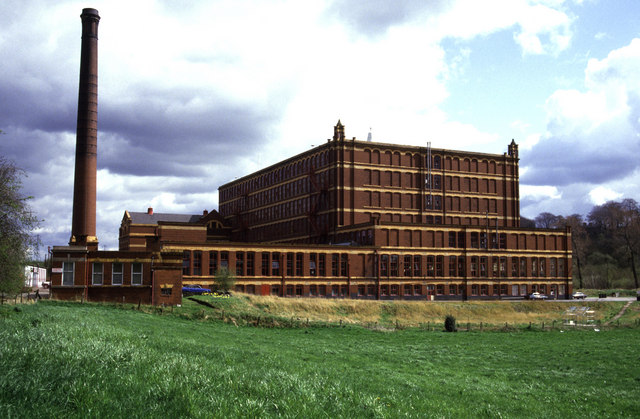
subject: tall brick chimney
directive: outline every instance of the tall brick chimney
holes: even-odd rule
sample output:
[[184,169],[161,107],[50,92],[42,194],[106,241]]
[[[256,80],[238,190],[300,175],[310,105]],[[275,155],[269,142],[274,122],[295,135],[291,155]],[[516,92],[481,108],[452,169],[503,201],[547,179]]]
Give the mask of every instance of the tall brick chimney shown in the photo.
[[97,103],[98,85],[98,24],[100,19],[97,9],[84,8],[81,15],[82,23],[82,35],[79,88],[77,127],[72,230],[69,245],[75,245],[86,246],[91,249],[98,249],[98,240],[96,236],[96,188],[97,166]]

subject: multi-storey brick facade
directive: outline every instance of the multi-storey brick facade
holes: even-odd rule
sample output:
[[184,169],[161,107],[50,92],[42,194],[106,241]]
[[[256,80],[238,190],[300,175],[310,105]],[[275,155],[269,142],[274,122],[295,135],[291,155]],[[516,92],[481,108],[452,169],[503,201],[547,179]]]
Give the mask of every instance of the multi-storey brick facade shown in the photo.
[[220,211],[191,216],[145,213],[125,213],[120,234],[121,250],[158,248],[183,253],[183,282],[212,285],[217,268],[227,267],[236,273],[239,290],[263,294],[365,298],[457,299],[521,297],[536,290],[561,298],[571,294],[571,249],[569,229],[520,229],[519,201],[518,148],[513,140],[504,155],[476,153],[345,140],[343,124],[337,123],[333,138],[323,145],[220,187]]
[[236,275],[238,291],[285,296],[429,299],[468,299],[522,297],[535,290],[561,299],[571,294],[571,230],[520,229],[519,198],[518,148],[513,140],[504,155],[477,153],[346,140],[342,123],[335,125],[333,138],[322,145],[219,188],[220,210],[194,215],[154,213],[151,208],[145,213],[125,212],[119,231],[119,251],[99,251],[95,230],[95,191],[97,144],[97,26],[100,18],[96,9],[83,9],[83,32],[72,236],[68,246],[53,246],[51,292],[55,298],[179,305],[182,283],[212,285],[219,268],[228,268]]

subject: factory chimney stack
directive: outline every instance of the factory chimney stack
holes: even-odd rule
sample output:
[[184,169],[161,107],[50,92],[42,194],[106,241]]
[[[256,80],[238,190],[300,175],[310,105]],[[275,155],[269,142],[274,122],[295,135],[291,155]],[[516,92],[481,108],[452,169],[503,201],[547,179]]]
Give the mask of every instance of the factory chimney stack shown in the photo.
[[98,25],[100,17],[96,9],[84,8],[81,15],[82,23],[82,35],[80,69],[78,107],[75,167],[72,230],[69,245],[78,245],[97,250],[98,242],[96,235],[96,189],[97,167],[97,107],[98,85]]

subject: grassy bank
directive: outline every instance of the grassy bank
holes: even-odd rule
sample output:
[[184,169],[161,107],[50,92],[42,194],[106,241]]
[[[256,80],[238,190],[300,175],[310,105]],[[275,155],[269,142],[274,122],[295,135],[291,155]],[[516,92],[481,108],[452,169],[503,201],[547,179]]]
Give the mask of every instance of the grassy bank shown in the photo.
[[[603,332],[590,330],[465,333],[426,332],[419,329],[380,331],[354,327],[264,328],[236,326],[218,321],[195,321],[202,309],[190,303],[182,310],[147,313],[128,308],[91,304],[43,302],[31,305],[0,307],[0,417],[247,417],[270,416],[329,417],[394,417],[398,416],[477,417],[638,417],[640,413],[640,365],[637,353],[640,337],[639,328],[621,328]],[[239,299],[229,299],[226,306],[245,303]]]
[[[368,327],[433,327],[443,324],[445,317],[449,314],[453,315],[461,325],[477,327],[482,323],[484,328],[502,327],[506,324],[512,327],[525,327],[531,324],[541,326],[543,322],[548,326],[561,324],[565,318],[565,313],[570,306],[587,307],[594,311],[594,320],[596,324],[601,324],[609,320],[621,310],[625,303],[601,301],[595,302],[515,301],[459,302],[376,301],[341,299],[301,299],[237,294],[234,298],[216,298],[209,296],[193,297],[206,305],[197,309],[201,311],[201,315],[217,318],[235,319],[237,324],[256,323],[259,318],[263,325],[285,325],[292,320],[296,322],[337,323],[362,325]],[[621,320],[622,324],[636,324],[640,319],[640,313],[632,311]],[[191,303],[187,299],[184,309],[188,310]],[[640,304],[634,302],[634,307]]]

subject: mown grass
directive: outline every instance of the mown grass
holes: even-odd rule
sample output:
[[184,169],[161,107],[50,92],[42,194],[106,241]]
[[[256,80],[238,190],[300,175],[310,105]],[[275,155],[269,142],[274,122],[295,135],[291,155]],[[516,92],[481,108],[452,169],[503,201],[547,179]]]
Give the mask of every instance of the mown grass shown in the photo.
[[[600,332],[591,330],[446,333],[411,329],[383,332],[355,326],[288,328],[239,327],[219,321],[198,321],[201,308],[190,301],[183,311],[138,311],[131,307],[41,301],[37,304],[0,307],[0,417],[399,417],[640,417],[640,365],[637,348],[640,343],[640,328],[621,328]],[[244,306],[247,300],[231,298],[222,304]]]

